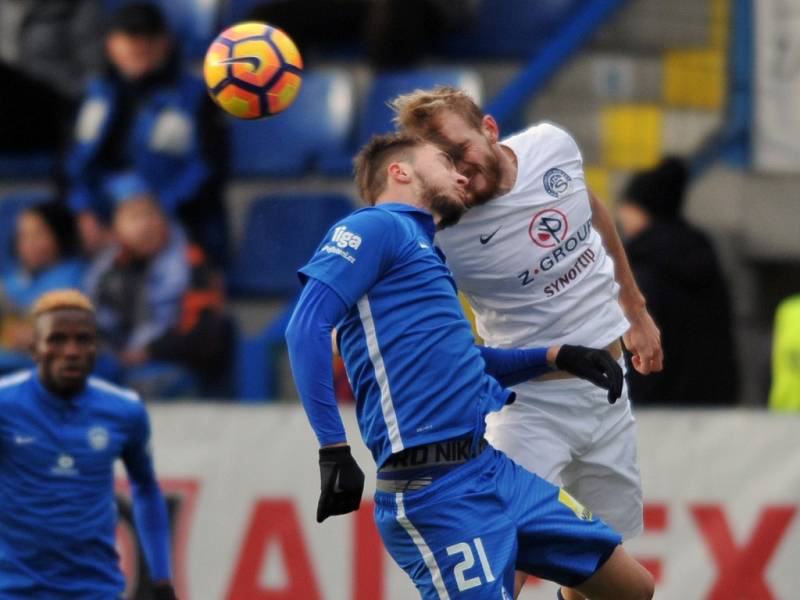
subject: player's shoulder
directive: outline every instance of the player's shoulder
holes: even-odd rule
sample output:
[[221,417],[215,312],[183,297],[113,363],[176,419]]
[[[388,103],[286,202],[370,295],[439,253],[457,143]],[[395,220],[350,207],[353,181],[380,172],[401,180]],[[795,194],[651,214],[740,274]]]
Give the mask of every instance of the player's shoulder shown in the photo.
[[135,390],[117,385],[99,377],[92,376],[87,379],[87,386],[91,391],[100,396],[113,399],[119,402],[123,405],[142,406],[140,395]]
[[573,136],[567,129],[560,125],[549,121],[543,121],[538,123],[534,124],[523,130],[513,134],[502,140],[502,143],[516,149],[515,147],[538,146],[544,143],[560,143],[574,145],[575,141]]
[[348,234],[350,239],[357,237],[359,242],[370,237],[377,240],[385,239],[387,235],[395,231],[399,220],[396,214],[379,206],[371,206],[361,208],[341,219],[331,228],[331,235],[338,239],[332,241],[338,241],[342,235]]
[[16,372],[0,377],[0,401],[6,400],[15,397],[17,391],[29,381],[30,381],[33,375],[33,371],[29,369]]

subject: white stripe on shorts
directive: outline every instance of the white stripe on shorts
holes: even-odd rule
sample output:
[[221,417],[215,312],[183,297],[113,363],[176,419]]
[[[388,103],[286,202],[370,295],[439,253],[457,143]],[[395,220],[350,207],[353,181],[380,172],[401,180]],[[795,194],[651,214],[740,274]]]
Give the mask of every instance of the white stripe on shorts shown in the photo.
[[437,591],[440,600],[450,600],[442,575],[434,556],[427,544],[419,532],[407,518],[405,512],[402,492],[396,494],[397,512],[397,520],[409,535],[420,552],[427,567],[431,574],[434,586]]
[[385,366],[378,342],[375,326],[368,299],[365,294],[359,300],[357,305],[362,324],[364,329],[369,356],[374,368],[376,379],[379,385],[381,396],[381,406],[393,454],[402,451],[404,447],[400,434],[396,413],[394,407]]

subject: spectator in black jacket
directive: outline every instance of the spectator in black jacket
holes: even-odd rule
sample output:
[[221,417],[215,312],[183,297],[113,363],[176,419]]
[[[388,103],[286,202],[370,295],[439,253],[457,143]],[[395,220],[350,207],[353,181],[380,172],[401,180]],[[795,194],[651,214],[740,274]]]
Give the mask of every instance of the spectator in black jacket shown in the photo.
[[628,366],[628,379],[631,398],[640,405],[683,406],[694,405],[729,405],[737,403],[738,371],[731,328],[732,318],[729,295],[716,253],[707,235],[684,220],[681,212],[688,180],[687,165],[681,160],[670,156],[652,169],[635,174],[629,183],[618,208],[618,217],[632,268],[654,318],[661,329],[664,354],[664,370],[644,377]]

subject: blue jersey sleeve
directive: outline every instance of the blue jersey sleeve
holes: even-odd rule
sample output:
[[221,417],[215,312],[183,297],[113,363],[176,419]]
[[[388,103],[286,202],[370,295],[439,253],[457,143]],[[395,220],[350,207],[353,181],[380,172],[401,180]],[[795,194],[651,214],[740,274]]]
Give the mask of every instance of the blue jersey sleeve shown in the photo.
[[367,208],[355,212],[332,227],[312,258],[298,273],[304,283],[311,277],[326,284],[343,300],[347,308],[354,306],[361,297],[375,284],[390,265],[396,250],[398,239],[398,226],[394,216],[387,211],[373,208]]
[[552,370],[547,363],[547,348],[513,349],[504,349],[482,346],[478,346],[486,366],[486,372],[493,377],[504,387],[516,385]]
[[347,313],[347,308],[337,294],[324,283],[312,278],[307,283],[296,306],[286,330],[286,336],[292,371],[304,409],[321,446],[347,441],[345,432],[337,406],[333,385],[331,334],[333,327]]
[[170,545],[170,531],[166,505],[156,478],[150,447],[150,427],[148,415],[143,405],[136,405],[140,409],[135,414],[129,439],[123,450],[122,457],[131,482],[133,502],[134,521],[143,551],[149,567],[152,581],[171,580]]

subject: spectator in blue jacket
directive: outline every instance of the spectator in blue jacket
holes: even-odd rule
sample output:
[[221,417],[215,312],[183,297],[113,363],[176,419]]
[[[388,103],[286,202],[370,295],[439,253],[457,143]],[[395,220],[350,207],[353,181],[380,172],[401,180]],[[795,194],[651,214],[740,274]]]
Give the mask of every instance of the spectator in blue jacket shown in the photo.
[[77,118],[72,145],[65,167],[69,183],[68,202],[78,215],[81,234],[88,254],[97,253],[108,240],[108,226],[115,200],[112,189],[117,178],[133,173],[145,181],[166,214],[182,223],[190,235],[215,257],[224,257],[226,252],[225,220],[221,196],[225,151],[219,111],[213,108],[200,79],[182,67],[173,37],[160,10],[150,3],[129,3],[112,16],[106,38],[106,67],[101,76],[91,81]]
[[55,289],[80,287],[83,278],[84,264],[78,256],[80,248],[79,239],[74,217],[65,205],[55,202],[48,202],[32,206],[21,212],[17,220],[13,244],[16,261],[2,276],[0,280],[0,362],[0,371],[12,369],[28,363],[28,352],[33,339],[34,329],[27,317],[30,308],[40,295]]

